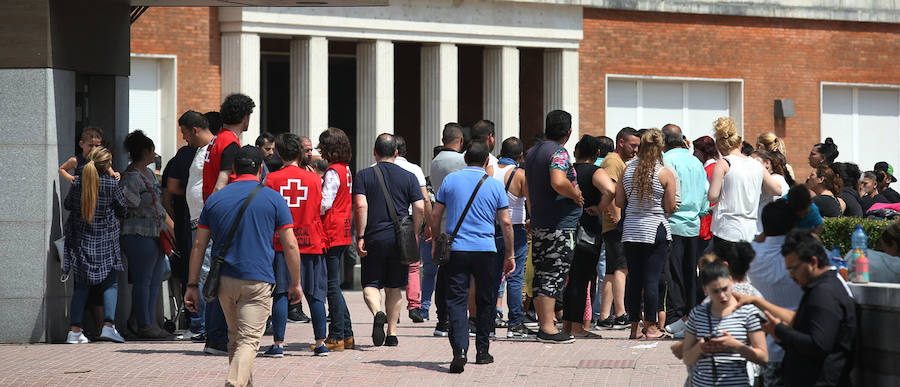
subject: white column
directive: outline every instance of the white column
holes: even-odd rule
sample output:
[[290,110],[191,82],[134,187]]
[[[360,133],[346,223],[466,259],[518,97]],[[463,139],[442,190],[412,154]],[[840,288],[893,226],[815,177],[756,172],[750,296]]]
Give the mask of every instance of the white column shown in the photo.
[[572,153],[575,144],[579,138],[579,63],[578,51],[574,49],[546,49],[544,53],[543,61],[544,77],[544,111],[545,115],[553,110],[560,109],[570,113],[572,117],[572,133],[566,145],[567,149]]
[[483,84],[483,93],[484,97],[483,114],[485,118],[494,122],[496,130],[495,136],[496,144],[495,151],[499,151],[499,145],[505,139],[511,136],[519,136],[520,129],[519,124],[519,52],[517,47],[486,47],[483,56],[484,63],[483,68],[484,79]]
[[250,97],[256,105],[254,111],[250,116],[250,122],[248,130],[242,134],[240,140],[242,145],[251,144],[255,141],[260,132],[261,101],[260,96],[260,36],[254,33],[236,32],[238,33],[223,33],[221,39],[222,50],[221,57],[221,92],[222,100],[229,95],[235,93],[241,93]]
[[357,136],[354,153],[357,170],[367,167],[374,162],[373,149],[375,138],[379,133],[393,133],[394,124],[393,119],[394,85],[394,49],[392,41],[382,40],[361,42],[357,46]]
[[446,123],[458,121],[458,50],[456,44],[442,43],[433,45],[423,45],[421,49],[421,122],[420,145],[421,153],[420,164],[426,176],[430,174],[430,163],[433,147],[442,144],[441,139],[443,127]]
[[291,110],[290,129],[292,133],[310,138],[315,150],[320,134],[328,128],[328,40],[324,37],[307,37],[292,39],[290,49],[290,104]]

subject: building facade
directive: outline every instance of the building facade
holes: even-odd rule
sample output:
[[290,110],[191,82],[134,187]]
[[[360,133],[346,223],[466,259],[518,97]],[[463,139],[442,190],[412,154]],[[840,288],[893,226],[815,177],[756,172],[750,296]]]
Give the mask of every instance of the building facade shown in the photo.
[[[900,26],[891,4],[854,9],[814,1],[805,7],[792,7],[783,2],[749,2],[742,7],[718,5],[707,1],[639,2],[620,8],[602,1],[391,1],[387,7],[359,8],[150,8],[132,27],[132,78],[150,61],[177,68],[177,88],[178,101],[166,101],[175,111],[214,109],[223,96],[236,91],[251,95],[259,106],[242,141],[251,143],[260,131],[279,132],[289,131],[314,138],[329,125],[346,130],[357,148],[356,166],[369,165],[372,140],[381,131],[402,134],[410,144],[410,158],[427,167],[443,123],[457,121],[466,125],[484,117],[497,123],[497,139],[519,135],[528,145],[543,128],[543,115],[558,107],[574,114],[572,145],[581,134],[614,136],[620,127],[660,127],[668,122],[680,125],[691,139],[711,134],[711,122],[720,115],[733,117],[751,144],[761,132],[773,131],[787,140],[787,155],[802,180],[808,172],[806,159],[810,146],[832,136],[840,146],[840,161],[855,161],[866,171],[878,160],[900,165]],[[160,122],[160,137],[164,145],[178,142],[174,119]],[[776,99],[793,103],[793,114],[776,118]],[[132,106],[131,122],[140,121],[140,106]],[[158,76],[161,94],[165,92],[164,76]],[[175,27],[190,25],[189,34]]]

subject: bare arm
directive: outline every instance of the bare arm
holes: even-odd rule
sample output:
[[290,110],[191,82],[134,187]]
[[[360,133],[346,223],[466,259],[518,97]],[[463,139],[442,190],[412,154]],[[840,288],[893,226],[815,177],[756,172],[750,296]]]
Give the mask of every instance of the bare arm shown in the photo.
[[665,212],[667,216],[671,216],[676,211],[676,184],[675,177],[669,169],[663,168],[659,174],[659,180],[664,189],[663,206]]
[[752,304],[762,311],[770,313],[775,317],[781,320],[786,324],[790,326],[791,325],[796,314],[796,312],[792,310],[778,306],[762,298],[752,296],[736,294],[735,297],[741,305]]
[[[412,214],[414,230],[418,230],[422,224],[425,217],[425,204],[426,200],[419,200],[412,203],[413,214]],[[430,204],[427,206],[430,207]]]
[[174,204],[174,197],[172,193],[167,189],[162,191],[162,204],[169,217],[175,217]]
[[216,192],[227,185],[231,174],[231,170],[224,170],[220,171],[216,180],[216,183],[213,189],[212,193]]
[[695,365],[697,361],[701,358],[704,353],[702,347],[703,342],[696,337],[693,333],[685,332],[685,338],[683,342],[683,360],[684,364],[691,366]]
[[[439,225],[442,217],[444,213],[445,207],[443,203],[436,202],[432,210],[431,216],[433,224]],[[443,230],[438,230],[438,234],[445,231]]]
[[506,255],[503,262],[503,274],[507,275],[511,273],[515,270],[515,260],[514,237],[513,229],[508,208],[497,210],[497,217],[503,233],[504,242]]
[[724,176],[729,169],[728,163],[723,161],[717,162],[714,168],[708,193],[708,200],[711,207],[713,205],[719,201],[724,180]]
[[60,166],[58,170],[59,176],[73,184],[76,177],[68,173],[68,170],[72,169],[77,167],[77,161],[75,157],[71,157]]
[[772,196],[781,196],[782,192],[780,183],[774,178],[773,178],[769,172],[764,170],[763,179],[763,186],[762,188],[765,193]]
[[[355,204],[354,219],[358,236],[364,234],[367,224],[367,200],[365,195],[355,194],[354,197],[354,206]],[[368,254],[365,249],[365,245],[364,238],[358,238],[357,243],[357,249],[360,257],[364,257]]]
[[291,276],[290,295],[289,299],[291,304],[295,304],[301,301],[302,295],[302,291],[300,283],[301,272],[300,265],[300,254],[295,235],[292,227],[277,230],[283,251],[285,260]]
[[556,169],[552,169],[550,172],[550,183],[552,188],[560,195],[568,198],[574,201],[580,207],[584,205],[584,200],[579,189],[566,178],[566,172]]
[[598,216],[602,215],[602,212],[608,208],[615,198],[616,184],[609,177],[608,173],[602,169],[597,169],[592,176],[592,184],[601,192],[601,200],[596,206],[599,211]]
[[616,185],[615,204],[616,210],[621,211],[620,209],[625,205],[626,201],[626,197],[623,184],[620,182]]
[[166,191],[174,195],[185,195],[185,190],[181,186],[181,179],[179,179],[168,177],[166,183]]
[[[430,215],[432,212],[432,204],[426,186],[421,186],[422,195],[426,199],[423,201],[424,207],[424,211],[423,215],[428,215],[424,217],[425,226],[426,224],[425,233],[426,237],[433,235],[435,224],[432,220]],[[415,213],[415,207],[414,210]]]

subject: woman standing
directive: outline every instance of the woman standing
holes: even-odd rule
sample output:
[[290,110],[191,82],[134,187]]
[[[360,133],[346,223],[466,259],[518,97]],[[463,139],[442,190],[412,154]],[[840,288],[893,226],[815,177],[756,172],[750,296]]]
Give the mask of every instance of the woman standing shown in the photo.
[[66,342],[72,344],[79,344],[89,342],[81,330],[82,317],[88,296],[92,288],[102,293],[104,316],[104,324],[99,338],[121,343],[125,341],[114,326],[117,298],[117,273],[124,270],[120,256],[119,235],[119,218],[125,214],[125,198],[114,177],[105,172],[111,168],[111,154],[104,147],[96,147],[89,153],[81,174],[77,175],[71,188],[64,201],[64,208],[71,212],[65,227],[64,272],[70,273],[74,279],[74,293],[71,300],[70,329]]
[[842,187],[841,191],[837,195],[844,203],[843,216],[850,217],[863,217],[862,200],[859,194],[859,187],[862,173],[856,164],[848,162],[837,162],[832,166]]
[[[709,136],[703,136],[693,141],[694,151],[694,156],[698,158],[703,165],[706,173],[708,181],[711,180],[712,174],[719,156],[715,146],[715,140]],[[698,252],[702,252],[706,251],[709,244],[712,239],[711,224],[714,203],[710,203],[710,212],[701,219],[701,224],[698,241]],[[698,294],[701,292],[698,288]]]
[[709,202],[718,204],[710,227],[715,240],[723,240],[732,242],[752,240],[757,232],[757,220],[760,195],[764,192],[768,195],[779,195],[782,191],[782,187],[765,169],[761,163],[740,153],[742,140],[733,121],[726,117],[720,117],[714,124],[716,147],[724,157],[716,164],[710,184],[708,195]]
[[838,157],[839,153],[837,146],[831,137],[825,139],[824,143],[819,143],[814,145],[811,150],[808,157],[809,165],[813,168],[817,168],[820,166],[829,166],[834,163],[835,159]]
[[325,344],[329,351],[340,351],[344,349],[353,349],[355,345],[349,312],[340,287],[342,273],[340,271],[342,257],[352,243],[351,224],[351,196],[352,178],[348,164],[352,156],[352,150],[348,136],[339,128],[329,128],[319,136],[318,149],[323,157],[329,164],[323,180],[321,212],[323,216],[323,223],[326,239],[326,263],[328,279],[327,284],[327,302],[331,319]]
[[[663,166],[664,141],[662,132],[657,129],[649,129],[642,135],[637,158],[627,166],[622,180],[617,186],[615,200],[618,207],[625,208],[623,235],[622,240],[629,270],[627,274],[625,294],[626,310],[631,320],[631,339],[644,337],[651,339],[663,337],[657,326],[657,312],[659,301],[659,280],[666,260],[671,233],[666,217],[674,212],[676,184],[674,174]],[[642,299],[644,308],[644,332],[639,332]]]
[[132,294],[132,307],[137,320],[137,335],[143,338],[163,338],[170,335],[155,323],[154,314],[165,265],[164,257],[159,244],[160,233],[166,226],[166,217],[161,198],[161,191],[155,175],[147,166],[155,161],[154,143],[139,129],[126,136],[124,144],[131,161],[120,181],[127,204],[127,213],[122,223],[121,240],[122,247],[128,261],[129,279],[133,283]]
[[831,168],[827,166],[821,166],[812,170],[806,181],[806,187],[816,195],[811,200],[818,207],[820,212],[823,217],[841,217],[845,206],[843,200],[836,197],[835,192],[841,192],[841,182]]
[[747,360],[763,366],[768,360],[768,351],[758,315],[760,311],[753,305],[740,305],[732,294],[733,280],[727,266],[718,260],[704,266],[699,276],[702,286],[710,301],[697,306],[691,311],[686,326],[686,333],[683,347],[685,364],[693,367],[690,383],[694,386],[752,386],[746,366]]
[[584,211],[580,219],[576,240],[572,265],[569,274],[569,279],[563,294],[563,312],[564,330],[577,338],[597,338],[601,336],[589,331],[591,314],[586,312],[588,290],[591,282],[597,278],[597,265],[602,247],[601,230],[601,208],[605,208],[612,200],[615,185],[606,172],[594,164],[601,145],[599,139],[585,134],[575,146],[576,161],[574,165],[578,183],[584,198]]
[[[751,157],[761,163],[764,167],[779,184],[781,188],[781,192],[777,195],[768,195],[765,193],[761,193],[759,202],[757,215],[761,214],[763,208],[768,204],[788,193],[790,186],[786,181],[786,177],[782,173],[775,173],[775,166],[778,161],[775,157],[775,153],[764,150],[756,150],[751,155]],[[762,233],[762,226],[761,217],[757,216],[757,232]]]
[[782,139],[778,138],[776,134],[772,132],[764,132],[759,135],[757,139],[756,148],[758,150],[764,150],[772,153],[776,153],[781,155],[784,160],[785,158],[784,167],[785,173],[783,175],[788,181],[790,186],[793,186],[794,176],[794,171],[790,164],[786,164],[786,149],[784,141]]

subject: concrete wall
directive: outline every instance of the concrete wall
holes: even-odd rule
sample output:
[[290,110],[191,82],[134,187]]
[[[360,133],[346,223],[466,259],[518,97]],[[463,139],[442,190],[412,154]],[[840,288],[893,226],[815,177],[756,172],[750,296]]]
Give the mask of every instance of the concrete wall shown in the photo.
[[850,284],[854,297],[858,304],[857,313],[857,333],[855,366],[852,376],[855,384],[859,386],[876,387],[900,386],[900,369],[896,366],[900,365],[900,332],[896,331],[900,323],[900,308],[897,301],[900,297],[900,284],[869,283],[864,285],[856,284]]
[[[900,80],[900,68],[895,61],[900,55],[900,24],[867,23],[704,15],[584,9],[584,36],[580,49],[581,128],[586,133],[601,135],[605,126],[605,74],[715,78],[735,78],[743,80],[744,138],[753,143],[760,132],[773,131],[786,139],[788,159],[795,169],[795,176],[805,177],[808,172],[806,159],[811,145],[820,142],[820,81],[880,84],[897,84]],[[794,99],[795,117],[787,118],[785,128],[776,127],[774,117],[774,99]]]

